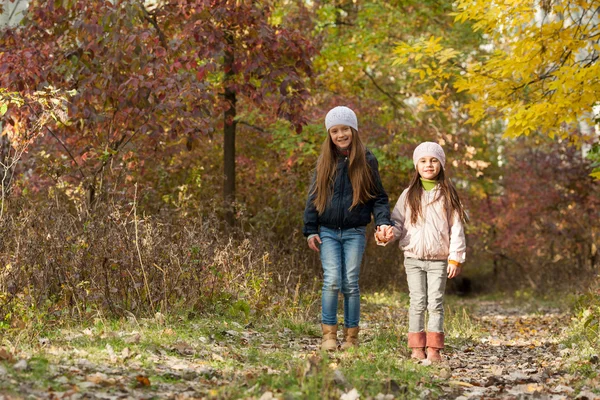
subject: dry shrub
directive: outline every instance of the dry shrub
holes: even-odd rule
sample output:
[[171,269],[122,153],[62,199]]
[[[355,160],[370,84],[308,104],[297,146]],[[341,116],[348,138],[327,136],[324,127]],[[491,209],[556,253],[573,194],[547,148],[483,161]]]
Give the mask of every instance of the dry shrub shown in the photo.
[[0,230],[3,239],[0,245],[0,256],[4,263],[0,272],[0,319],[5,327],[24,327],[36,319],[25,314],[32,312],[38,316],[87,318],[99,313],[116,316],[128,314],[149,315],[156,312],[230,313],[246,315],[279,312],[284,309],[303,309],[316,304],[314,297],[319,295],[308,266],[314,263],[305,247],[305,239],[295,233],[282,240],[279,246],[261,238],[260,232],[250,234],[241,230],[223,229],[216,215],[179,217],[176,213],[145,216],[131,206],[98,206],[92,214],[75,211],[66,201],[38,201],[34,203],[21,200],[20,205],[13,204],[9,215],[0,222]]

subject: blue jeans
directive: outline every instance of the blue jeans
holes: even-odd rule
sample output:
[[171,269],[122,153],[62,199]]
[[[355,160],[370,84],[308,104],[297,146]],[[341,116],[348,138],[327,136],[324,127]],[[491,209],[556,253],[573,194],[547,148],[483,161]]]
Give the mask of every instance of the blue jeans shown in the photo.
[[344,326],[348,328],[358,327],[360,316],[360,294],[358,282],[362,258],[366,243],[366,227],[343,229],[332,229],[321,226],[319,235],[322,242],[320,249],[320,254],[324,275],[322,294],[322,323],[326,325],[337,325],[338,295],[341,289],[344,298]]

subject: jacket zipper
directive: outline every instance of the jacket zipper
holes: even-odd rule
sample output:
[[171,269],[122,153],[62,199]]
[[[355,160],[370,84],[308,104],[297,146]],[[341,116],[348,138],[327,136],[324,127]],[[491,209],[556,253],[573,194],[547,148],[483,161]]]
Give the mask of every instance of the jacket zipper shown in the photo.
[[[341,175],[341,185],[340,196],[338,200],[338,229],[341,229],[343,222],[343,210],[342,208],[344,196],[344,188],[345,178],[343,172]],[[347,157],[345,157],[344,160],[344,164],[342,168],[344,170],[346,167]]]
[[426,234],[425,230],[427,229],[427,211],[429,203],[429,196],[425,190],[423,195],[427,196],[427,202],[426,200],[427,205],[424,207],[423,214],[423,226],[421,240],[422,250],[421,254],[423,254],[425,259],[429,258],[429,254],[426,253],[426,249],[425,240]]

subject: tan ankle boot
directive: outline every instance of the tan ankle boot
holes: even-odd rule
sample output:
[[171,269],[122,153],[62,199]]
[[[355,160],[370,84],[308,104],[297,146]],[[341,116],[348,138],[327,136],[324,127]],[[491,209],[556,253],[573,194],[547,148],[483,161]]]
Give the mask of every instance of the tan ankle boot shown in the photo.
[[426,342],[426,332],[408,332],[408,347],[412,349],[411,359],[422,360],[426,358],[425,352]]
[[434,363],[439,363],[443,360],[440,354],[440,350],[444,348],[444,333],[440,332],[427,332],[427,338],[426,336],[427,346],[427,359]]
[[323,335],[322,339],[321,350],[332,351],[337,349],[337,325],[328,325],[322,324],[322,331]]
[[341,350],[346,350],[352,347],[357,347],[358,345],[358,339],[359,327],[348,328],[344,327],[343,329],[344,337],[344,341],[341,346]]

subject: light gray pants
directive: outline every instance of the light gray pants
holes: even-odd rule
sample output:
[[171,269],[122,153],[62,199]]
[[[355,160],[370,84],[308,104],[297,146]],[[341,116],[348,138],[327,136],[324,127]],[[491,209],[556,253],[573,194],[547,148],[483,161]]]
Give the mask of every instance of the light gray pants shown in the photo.
[[447,277],[447,260],[423,260],[411,258],[405,258],[404,262],[406,271],[410,295],[409,320],[409,332],[420,332],[424,331],[425,323],[425,311],[428,310],[428,318],[427,331],[432,332],[443,332],[444,313],[443,304],[443,299]]

